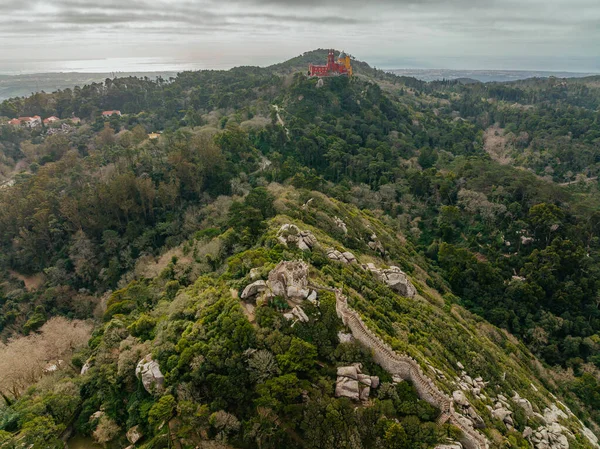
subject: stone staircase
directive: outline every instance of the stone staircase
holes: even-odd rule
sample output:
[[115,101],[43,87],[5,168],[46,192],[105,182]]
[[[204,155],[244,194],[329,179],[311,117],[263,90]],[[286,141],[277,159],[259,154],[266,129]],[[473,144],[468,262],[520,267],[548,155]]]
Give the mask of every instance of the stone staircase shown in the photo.
[[470,420],[455,411],[452,398],[442,392],[428,376],[422,370],[417,361],[406,355],[397,354],[390,346],[369,330],[356,311],[352,310],[347,303],[347,299],[340,290],[334,290],[336,297],[336,310],[338,315],[343,322],[351,331],[355,339],[372,351],[374,361],[391,374],[412,382],[416,389],[420,398],[441,410],[441,415],[437,422],[441,424],[449,422],[459,428],[464,435],[460,442],[468,449],[489,449],[489,443],[483,435],[473,428]]

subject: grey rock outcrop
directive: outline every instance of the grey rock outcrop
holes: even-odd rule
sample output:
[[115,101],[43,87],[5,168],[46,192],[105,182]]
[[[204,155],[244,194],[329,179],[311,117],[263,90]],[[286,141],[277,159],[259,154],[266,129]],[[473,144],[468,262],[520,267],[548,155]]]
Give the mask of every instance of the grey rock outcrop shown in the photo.
[[356,257],[352,253],[347,251],[345,252],[341,252],[332,248],[327,250],[327,255],[329,259],[343,263],[348,264],[357,262]]
[[141,380],[144,387],[149,393],[160,392],[164,389],[165,378],[161,371],[158,363],[152,359],[151,355],[146,355],[137,365],[135,372],[136,376]]
[[453,392],[453,399],[455,403],[464,407],[468,407],[470,404],[468,400],[462,391],[458,390]]
[[522,236],[520,237],[522,245],[529,245],[534,242],[534,238],[530,237]]
[[241,299],[247,299],[251,297],[255,296],[267,290],[268,287],[266,281],[262,280],[258,280],[246,286],[241,295]]
[[284,314],[284,317],[288,320],[296,320],[304,323],[309,322],[309,318],[304,311],[300,306],[296,306],[289,312]]
[[532,405],[530,401],[524,398],[520,397],[520,395],[516,392],[514,392],[514,395],[512,399],[514,403],[518,405],[524,410],[527,417],[531,417],[534,415],[534,411]]
[[286,299],[294,301],[300,301],[306,299],[310,293],[308,286],[308,265],[302,261],[282,261],[269,273],[268,284],[270,290],[274,296],[282,296]]
[[353,400],[360,401],[358,400],[364,401],[368,400],[371,388],[377,388],[379,385],[379,378],[376,376],[370,376],[362,373],[362,364],[354,364],[354,365],[343,367],[339,367],[337,370],[336,388],[335,393],[336,397],[347,397]]
[[292,306],[292,310],[284,315],[285,319],[303,322],[308,322],[309,318],[299,305],[306,299],[313,304],[319,306],[318,293],[308,287],[308,266],[304,261],[282,261],[270,272],[267,281],[262,280],[258,280],[246,286],[241,295],[241,300],[256,299],[258,304],[277,296],[281,296]]
[[301,231],[296,225],[290,224],[283,224],[279,230],[277,236],[278,241],[285,246],[294,245],[304,251],[308,251],[317,246],[318,242],[315,236],[309,231]]
[[510,416],[513,413],[509,409],[502,407],[493,410],[491,414],[495,418],[500,420],[504,422],[506,422],[506,418]]
[[453,392],[452,397],[454,403],[459,411],[465,416],[469,419],[474,427],[479,428],[485,427],[485,424],[483,420],[476,411],[471,405],[466,396],[461,390],[457,390]]
[[393,290],[400,294],[409,298],[413,298],[417,293],[415,288],[404,272],[399,267],[393,266],[387,269],[378,269],[374,264],[370,263],[362,267],[372,272],[375,277],[380,281],[388,285]]

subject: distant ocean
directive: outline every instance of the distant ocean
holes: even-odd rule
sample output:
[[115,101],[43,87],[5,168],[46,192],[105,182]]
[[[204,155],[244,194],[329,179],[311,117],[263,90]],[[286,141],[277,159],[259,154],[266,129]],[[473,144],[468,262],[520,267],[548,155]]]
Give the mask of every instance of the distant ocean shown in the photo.
[[[171,73],[192,70],[226,70],[244,63],[234,57],[224,57],[207,61],[193,61],[160,57],[131,57],[129,58],[105,58],[81,60],[0,60],[0,76],[57,73],[113,74],[117,77],[119,73],[167,72]],[[410,61],[404,61],[404,65],[398,65],[384,70],[400,75],[411,76],[426,81],[462,78],[470,78],[485,82],[490,81],[509,81],[533,77],[546,77],[550,76],[565,77],[593,76],[594,72],[580,72],[529,70],[458,70],[434,68],[421,68],[417,65],[410,68]],[[273,61],[257,60],[255,64],[265,66]],[[377,65],[381,69],[391,62],[389,60],[387,64]]]
[[189,70],[216,69],[228,69],[236,65],[234,61],[211,61],[210,65],[199,62],[193,62],[177,60],[172,60],[165,58],[148,58],[134,57],[132,58],[115,58],[80,60],[55,61],[49,60],[36,60],[4,61],[0,59],[0,75],[20,75],[42,73],[55,73],[68,72],[91,73],[146,72],[177,72]]

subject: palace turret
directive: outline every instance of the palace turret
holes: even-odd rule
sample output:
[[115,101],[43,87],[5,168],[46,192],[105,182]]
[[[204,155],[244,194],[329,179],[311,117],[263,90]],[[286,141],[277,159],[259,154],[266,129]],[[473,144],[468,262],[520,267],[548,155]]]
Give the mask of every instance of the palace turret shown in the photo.
[[329,51],[327,65],[322,66],[318,65],[309,65],[309,76],[314,77],[348,76],[351,77],[353,73],[350,57],[343,52],[341,52],[336,61],[334,49]]

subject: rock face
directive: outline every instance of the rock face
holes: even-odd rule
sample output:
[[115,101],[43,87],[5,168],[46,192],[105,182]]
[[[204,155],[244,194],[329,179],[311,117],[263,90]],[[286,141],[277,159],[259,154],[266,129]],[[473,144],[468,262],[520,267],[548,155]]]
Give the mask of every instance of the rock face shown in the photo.
[[309,231],[301,231],[296,225],[290,224],[283,224],[278,232],[278,241],[285,246],[294,245],[304,251],[309,251],[318,244],[316,237]]
[[345,264],[356,263],[357,261],[356,257],[351,253],[347,251],[343,253],[337,250],[331,248],[327,250],[327,255],[329,259],[340,262]]
[[521,236],[521,243],[524,245],[529,245],[534,242],[534,238],[531,237]]
[[371,388],[377,388],[379,385],[379,378],[376,376],[370,376],[362,373],[362,365],[359,363],[349,366],[343,367],[339,367],[337,371],[337,377],[335,393],[336,397],[347,397],[356,401],[366,401],[369,397]]
[[314,290],[312,290],[308,297],[306,299],[314,305],[317,306],[319,305],[318,295],[316,291]]
[[246,286],[241,295],[241,299],[247,300],[254,297],[263,296],[270,298],[277,296],[283,296],[286,300],[299,301],[307,299],[316,304],[317,299],[317,293],[308,289],[308,265],[302,261],[285,261],[279,263],[269,274],[268,281],[258,280]]
[[135,372],[137,377],[141,378],[144,388],[150,393],[159,392],[164,389],[164,376],[160,370],[159,364],[152,359],[151,355],[146,355],[138,364]]
[[[545,422],[546,424],[535,429],[526,428],[523,434],[525,438],[525,433],[529,434],[528,438],[536,449],[569,449],[569,444],[566,434],[570,434],[570,430],[558,423],[559,419],[567,419],[569,416],[554,404],[549,408],[545,408],[543,416],[534,412],[534,415]],[[588,429],[582,425],[584,429]],[[585,434],[585,430],[582,432]]]
[[246,300],[255,298],[257,300],[257,304],[261,301],[268,300],[276,296],[282,296],[286,301],[291,302],[292,309],[284,315],[286,319],[297,322],[308,322],[309,318],[300,306],[305,299],[314,305],[319,305],[318,294],[315,290],[308,289],[308,265],[302,261],[282,261],[269,274],[267,281],[258,280],[246,286],[241,295],[241,299]]
[[393,266],[387,269],[378,269],[374,264],[370,263],[363,267],[372,272],[375,277],[380,281],[388,285],[391,289],[408,298],[413,298],[417,293],[415,288],[406,275],[399,267]]
[[310,295],[310,291],[308,287],[308,265],[302,261],[285,261],[280,263],[269,273],[268,284],[273,296],[283,296],[286,300],[297,301],[301,301],[305,299]]

